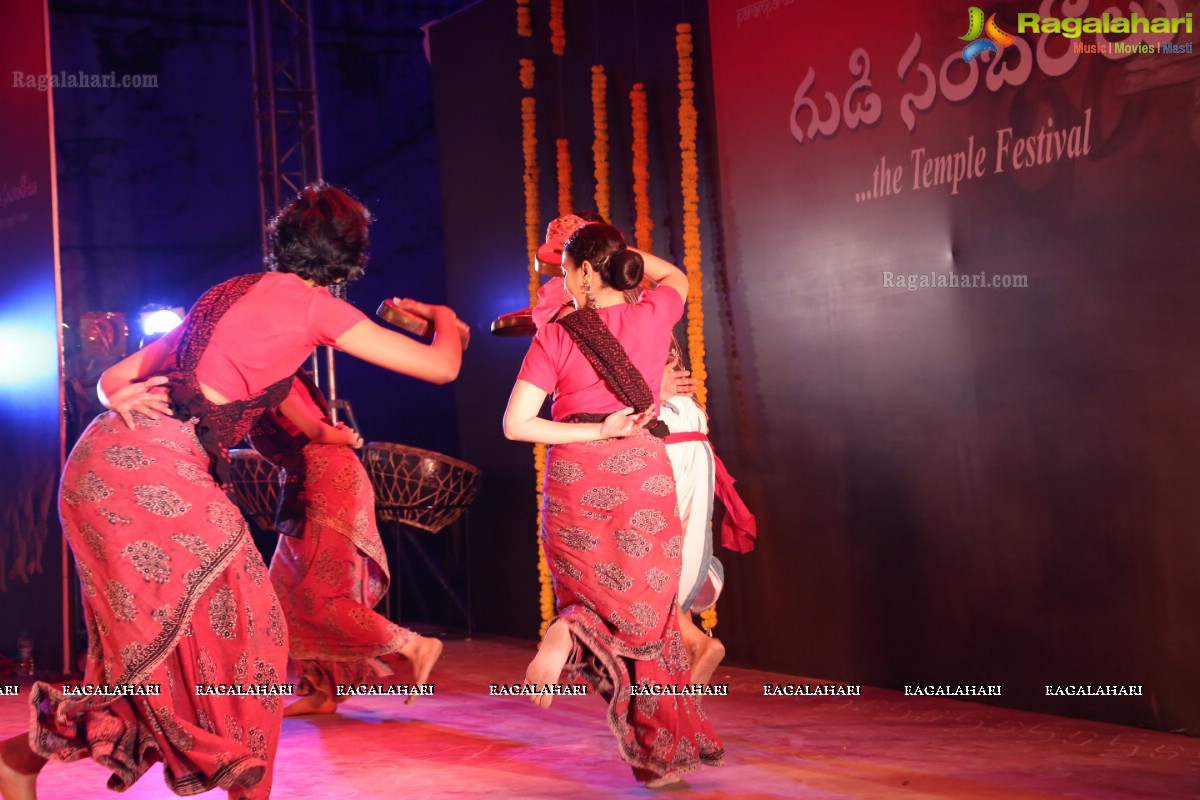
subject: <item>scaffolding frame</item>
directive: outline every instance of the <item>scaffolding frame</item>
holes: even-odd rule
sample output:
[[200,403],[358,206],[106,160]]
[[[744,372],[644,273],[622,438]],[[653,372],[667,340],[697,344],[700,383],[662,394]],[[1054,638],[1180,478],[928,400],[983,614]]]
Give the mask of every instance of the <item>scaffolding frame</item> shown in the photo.
[[[311,0],[247,0],[251,51],[251,78],[254,103],[263,255],[269,252],[267,225],[276,212],[307,186],[323,178],[320,141],[315,62],[314,25]],[[323,360],[314,352],[310,368],[317,383],[329,400],[332,420],[337,423],[339,411],[345,410],[353,423],[353,417],[345,403],[338,399],[333,348],[323,346]]]

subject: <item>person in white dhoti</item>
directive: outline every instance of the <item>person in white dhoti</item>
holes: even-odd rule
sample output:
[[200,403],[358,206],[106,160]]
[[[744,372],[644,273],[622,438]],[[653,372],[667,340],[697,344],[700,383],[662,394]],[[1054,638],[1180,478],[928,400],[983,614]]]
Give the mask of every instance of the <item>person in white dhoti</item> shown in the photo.
[[708,425],[706,413],[690,394],[679,394],[679,376],[684,371],[678,346],[673,342],[663,379],[659,417],[670,429],[666,450],[674,472],[678,507],[684,532],[677,612],[682,633],[692,661],[692,681],[705,685],[725,655],[725,648],[719,639],[705,634],[692,620],[692,614],[702,612],[715,604],[723,586],[723,567],[713,553],[712,530],[716,470],[713,450],[707,439]]

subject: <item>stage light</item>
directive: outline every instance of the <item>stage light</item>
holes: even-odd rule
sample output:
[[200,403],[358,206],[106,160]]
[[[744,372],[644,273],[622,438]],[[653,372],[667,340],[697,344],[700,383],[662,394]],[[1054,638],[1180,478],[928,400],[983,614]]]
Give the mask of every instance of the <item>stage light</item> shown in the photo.
[[0,324],[0,386],[15,388],[23,387],[56,377],[58,368],[58,344],[52,328],[18,325]]
[[183,323],[183,308],[167,308],[158,306],[144,308],[139,315],[140,326],[145,337],[156,337],[171,331]]

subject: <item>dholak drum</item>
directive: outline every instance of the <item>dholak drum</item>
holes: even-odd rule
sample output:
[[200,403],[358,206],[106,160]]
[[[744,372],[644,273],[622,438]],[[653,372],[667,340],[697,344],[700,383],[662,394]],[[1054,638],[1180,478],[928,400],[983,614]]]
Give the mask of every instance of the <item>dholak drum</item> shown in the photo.
[[457,519],[475,498],[480,472],[475,466],[439,453],[392,443],[370,442],[362,450],[363,463],[374,487],[377,516],[382,520],[406,524],[435,534]]
[[268,531],[273,529],[278,495],[278,468],[264,458],[254,449],[230,449],[231,465],[231,476],[237,500],[242,511],[260,528]]

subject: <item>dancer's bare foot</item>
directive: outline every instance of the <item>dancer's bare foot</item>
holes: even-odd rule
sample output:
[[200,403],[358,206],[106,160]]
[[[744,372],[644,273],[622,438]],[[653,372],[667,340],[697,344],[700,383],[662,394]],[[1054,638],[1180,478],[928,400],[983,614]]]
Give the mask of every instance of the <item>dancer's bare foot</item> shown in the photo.
[[[443,652],[443,644],[440,640],[421,636],[415,636],[398,652],[412,663],[413,683],[417,685],[426,685],[433,668]],[[410,693],[405,702],[409,705],[416,699],[417,695]]]
[[697,649],[692,655],[692,663],[691,680],[693,684],[707,685],[716,669],[722,661],[726,651],[720,640],[714,637],[703,636],[704,641],[698,644]]
[[337,713],[337,705],[332,697],[322,692],[307,695],[285,707],[282,716],[286,717]]
[[651,789],[660,789],[680,784],[683,780],[677,775],[670,773],[648,781],[645,784],[646,788]]
[[36,776],[47,761],[34,753],[29,747],[27,734],[21,734],[0,743],[0,796],[5,800],[36,800]]
[[[558,683],[563,669],[573,649],[573,641],[568,624],[562,620],[556,620],[547,630],[538,653],[528,666],[525,681],[526,686],[543,687]],[[550,705],[554,695],[547,693],[532,696],[533,702],[541,708],[547,709]]]
[[677,605],[677,616],[681,633],[692,664],[691,683],[707,685],[713,673],[725,656],[725,649],[720,640],[708,635],[693,622],[690,614]]

